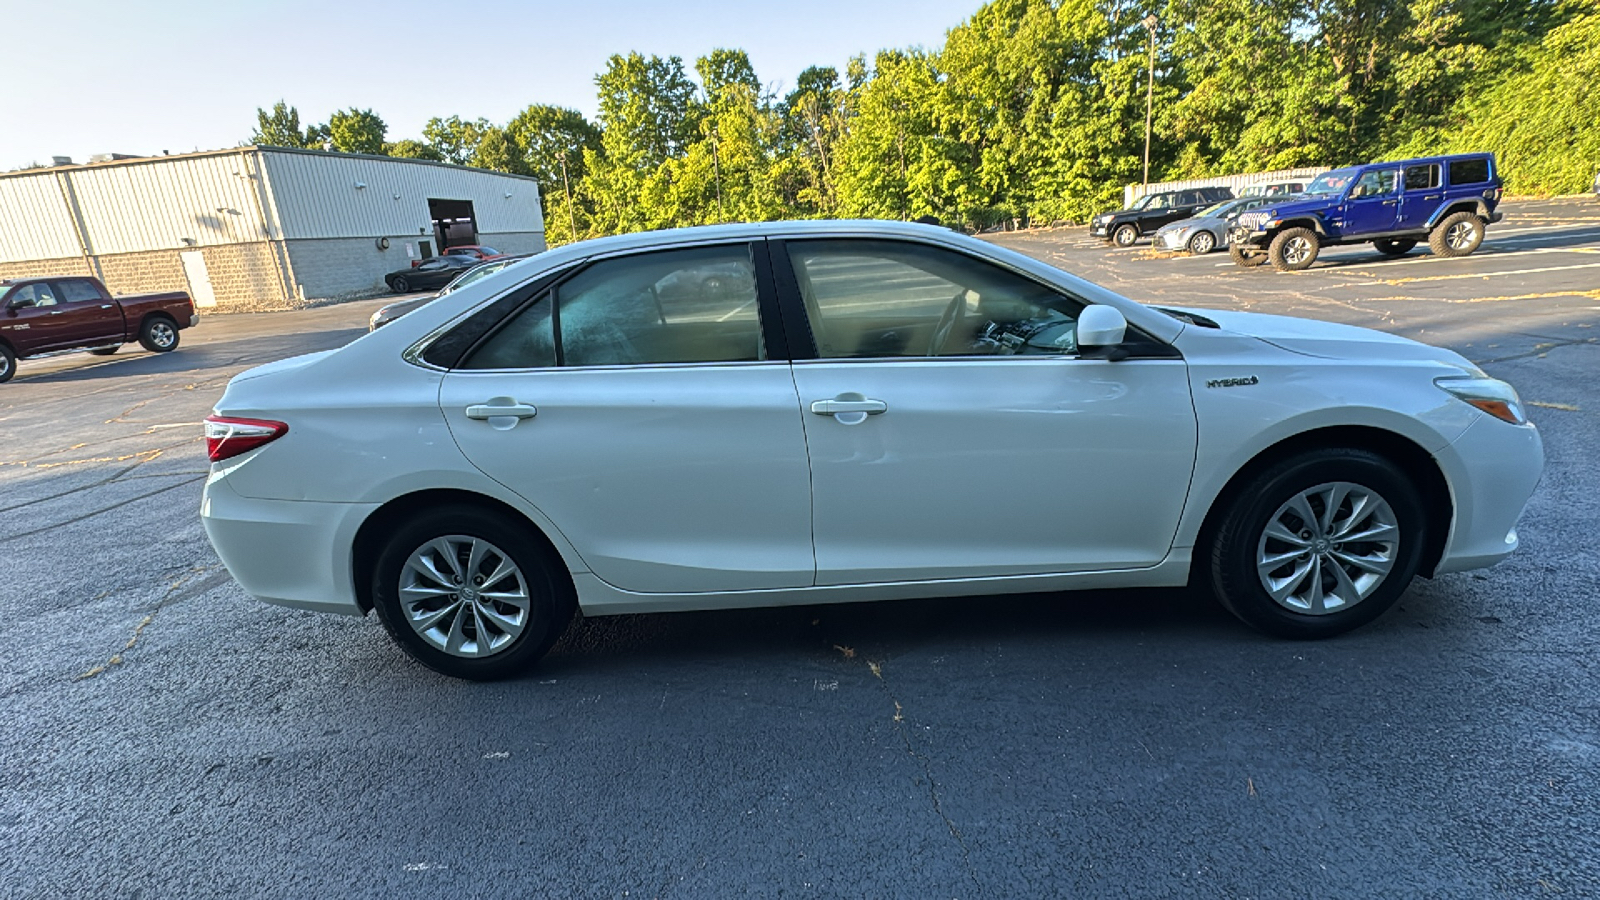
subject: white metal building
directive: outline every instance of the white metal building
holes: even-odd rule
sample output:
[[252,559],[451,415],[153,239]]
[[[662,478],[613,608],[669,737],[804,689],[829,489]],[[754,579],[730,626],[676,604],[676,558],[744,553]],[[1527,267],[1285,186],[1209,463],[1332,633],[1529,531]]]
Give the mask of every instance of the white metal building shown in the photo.
[[264,147],[244,147],[229,150],[63,166],[0,175],[0,278],[58,274],[88,274],[100,277],[114,294],[186,289],[202,308],[263,309],[290,307],[321,299],[369,295],[385,291],[383,276],[456,244],[482,244],[506,253],[536,252],[545,248],[538,186],[529,178],[419,160]]

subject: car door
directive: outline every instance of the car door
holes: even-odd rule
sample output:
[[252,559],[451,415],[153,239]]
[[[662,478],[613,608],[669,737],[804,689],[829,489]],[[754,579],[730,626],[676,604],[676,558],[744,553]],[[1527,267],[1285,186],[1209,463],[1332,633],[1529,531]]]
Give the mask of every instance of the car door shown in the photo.
[[1397,230],[1425,230],[1432,215],[1440,206],[1443,196],[1439,163],[1426,163],[1406,166],[1402,173],[1402,193]]
[[443,377],[440,396],[443,413],[463,453],[478,468],[528,501],[552,521],[597,576],[617,588],[644,593],[735,591],[809,586],[813,579],[809,474],[797,397],[775,315],[766,313],[758,284],[771,282],[764,244],[735,243],[627,254],[600,259],[536,295]]
[[1340,228],[1341,235],[1349,237],[1383,234],[1397,230],[1400,202],[1398,168],[1371,169],[1363,173],[1349,191]]
[[19,355],[46,353],[62,348],[66,341],[67,330],[62,308],[58,303],[55,290],[48,282],[32,282],[13,289],[7,297],[4,318],[0,325],[17,348]]
[[813,528],[819,584],[828,585],[1059,573],[1153,566],[1168,555],[1193,471],[1197,426],[1184,362],[1169,346],[1133,334],[1134,357],[1115,362],[1078,356],[1073,334],[1083,300],[955,249],[902,241],[851,239],[775,242],[774,261],[787,316],[808,322],[815,357],[793,363],[811,466]]
[[118,305],[105,295],[90,280],[79,278],[58,279],[52,283],[62,315],[62,339],[65,346],[91,346],[101,344],[120,344],[127,338],[122,311]]

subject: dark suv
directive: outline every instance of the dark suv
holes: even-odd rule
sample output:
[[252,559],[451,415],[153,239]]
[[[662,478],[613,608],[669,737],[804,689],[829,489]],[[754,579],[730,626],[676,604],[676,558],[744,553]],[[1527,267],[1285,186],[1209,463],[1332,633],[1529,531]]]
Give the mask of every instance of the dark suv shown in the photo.
[[1233,192],[1225,187],[1202,187],[1145,194],[1129,208],[1095,216],[1091,223],[1091,233],[1121,247],[1132,246],[1140,236],[1152,234],[1166,224],[1191,217],[1199,209],[1234,197]]
[[1495,210],[1503,191],[1493,154],[1481,153],[1423,158],[1335,169],[1318,176],[1300,197],[1241,215],[1230,232],[1230,255],[1240,266],[1253,266],[1269,260],[1279,270],[1301,270],[1313,264],[1322,246],[1371,242],[1385,256],[1401,256],[1425,239],[1436,256],[1452,257],[1470,254],[1482,243],[1487,225],[1503,218]]

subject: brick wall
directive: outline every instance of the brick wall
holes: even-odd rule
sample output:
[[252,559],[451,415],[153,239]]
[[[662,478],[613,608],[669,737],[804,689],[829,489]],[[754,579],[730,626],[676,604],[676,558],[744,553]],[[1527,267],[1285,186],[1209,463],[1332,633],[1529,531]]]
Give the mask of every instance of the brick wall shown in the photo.
[[207,270],[217,301],[217,310],[251,311],[289,308],[300,304],[286,296],[275,259],[277,248],[266,242],[210,246],[203,248]]
[[63,258],[0,263],[0,280],[65,275],[81,276],[94,274],[83,257]]
[[112,294],[133,294],[175,291],[188,291],[189,287],[177,249],[107,255],[98,257],[104,283]]
[[[389,236],[389,250],[378,250],[376,237],[286,241],[295,280],[306,300],[345,299],[389,293],[383,278],[389,273],[409,268],[411,260],[405,253],[405,243],[426,240],[432,242],[431,236]],[[541,232],[479,234],[479,242],[508,254],[542,251],[546,246]]]

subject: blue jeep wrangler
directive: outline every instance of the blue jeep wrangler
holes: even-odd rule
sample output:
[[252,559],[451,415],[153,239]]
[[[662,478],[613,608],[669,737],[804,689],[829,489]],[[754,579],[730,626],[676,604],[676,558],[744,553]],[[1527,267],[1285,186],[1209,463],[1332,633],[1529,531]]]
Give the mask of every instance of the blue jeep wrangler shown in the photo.
[[1503,191],[1493,154],[1482,153],[1424,158],[1335,169],[1318,176],[1301,196],[1241,215],[1229,233],[1231,258],[1240,266],[1253,266],[1269,260],[1277,270],[1303,270],[1312,264],[1323,246],[1371,242],[1385,256],[1401,256],[1425,239],[1436,256],[1451,257],[1468,255],[1480,246],[1487,225],[1503,218],[1495,210]]

